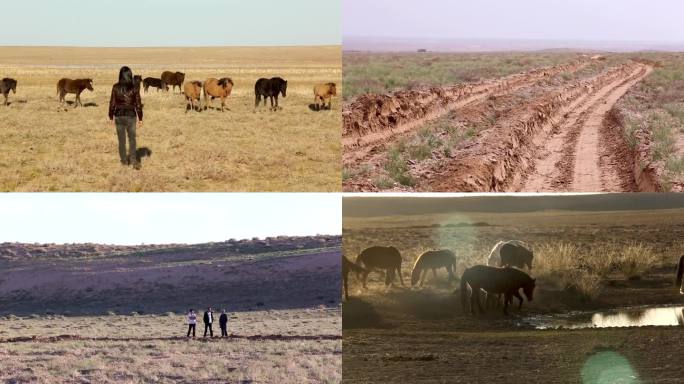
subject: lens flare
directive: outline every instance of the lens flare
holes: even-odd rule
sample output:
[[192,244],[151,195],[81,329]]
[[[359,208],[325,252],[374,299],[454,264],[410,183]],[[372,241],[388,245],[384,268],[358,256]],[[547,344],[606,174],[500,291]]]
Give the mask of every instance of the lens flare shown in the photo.
[[640,383],[636,372],[627,359],[618,353],[611,351],[602,351],[594,354],[587,360],[582,369],[581,374],[583,384],[635,384]]

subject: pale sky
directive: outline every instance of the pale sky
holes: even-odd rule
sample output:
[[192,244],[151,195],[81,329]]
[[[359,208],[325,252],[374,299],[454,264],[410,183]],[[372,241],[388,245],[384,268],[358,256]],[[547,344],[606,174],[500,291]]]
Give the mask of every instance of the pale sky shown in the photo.
[[116,193],[0,193],[0,242],[77,243],[136,244],[197,243],[257,237],[292,235],[341,234],[341,194],[309,193],[146,193],[142,194]]
[[475,0],[343,0],[343,36],[356,36],[411,38],[479,39],[526,39],[647,42],[684,43],[684,2],[679,0]]
[[0,45],[38,45],[101,46],[214,46],[239,45],[341,45],[341,1],[299,0],[189,0],[15,0],[2,2],[0,8],[2,31],[0,35]]

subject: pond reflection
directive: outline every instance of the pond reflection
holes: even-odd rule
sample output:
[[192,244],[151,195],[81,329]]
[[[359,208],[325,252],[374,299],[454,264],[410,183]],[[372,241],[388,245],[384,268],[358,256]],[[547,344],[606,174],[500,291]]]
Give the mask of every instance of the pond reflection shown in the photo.
[[645,326],[680,326],[684,325],[684,306],[669,307],[633,308],[615,311],[591,313],[575,313],[546,317],[537,317],[528,319],[528,323],[538,329],[559,328],[567,328],[571,329],[584,328],[636,327]]

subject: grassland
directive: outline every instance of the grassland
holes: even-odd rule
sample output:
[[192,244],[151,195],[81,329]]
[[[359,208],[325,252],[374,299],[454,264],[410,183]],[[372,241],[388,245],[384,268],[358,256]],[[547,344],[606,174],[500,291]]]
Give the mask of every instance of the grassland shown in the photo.
[[684,54],[640,54],[639,56],[657,63],[656,69],[641,84],[630,91],[616,106],[623,119],[623,138],[634,152],[642,154],[636,158],[637,165],[643,167],[647,166],[655,169],[654,181],[660,190],[680,192],[684,190],[684,101]]
[[553,65],[569,61],[577,55],[572,53],[542,53],[538,54],[522,53],[484,53],[480,54],[450,53],[385,53],[343,52],[344,100],[350,100],[361,94],[372,93],[384,93],[400,89],[408,89],[420,86],[441,86],[473,81],[488,78],[500,77],[538,67]]
[[[0,378],[3,382],[61,383],[86,382],[109,383],[117,382],[136,383],[156,382],[165,383],[288,382],[334,383],[341,381],[341,339],[330,338],[340,334],[340,309],[309,309],[243,312],[232,312],[229,322],[229,332],[233,337],[225,339],[202,338],[203,327],[198,325],[198,339],[184,338],[187,328],[184,315],[171,313],[163,315],[44,316],[0,318],[0,356],[3,362]],[[6,341],[8,334],[12,339],[37,337],[45,339],[29,341]],[[308,338],[286,340],[268,339],[277,335]],[[58,339],[63,334],[80,335],[83,339]],[[261,339],[251,340],[238,337],[260,335]],[[221,333],[215,323],[214,332]]]
[[[372,245],[393,245],[401,251],[403,280],[410,285],[410,270],[418,255],[427,250],[446,248],[453,250],[458,258],[457,277],[468,266],[483,263],[496,240],[521,239],[532,245],[535,255],[531,275],[538,280],[533,302],[525,301],[521,312],[513,311],[510,316],[502,316],[500,309],[476,316],[464,312],[460,306],[458,281],[450,284],[443,268],[435,277],[428,273],[425,288],[402,288],[396,280],[393,287],[385,288],[383,273],[371,273],[367,291],[352,274],[350,289],[351,299],[343,304],[343,381],[349,383],[402,380],[431,383],[448,382],[486,383],[496,381],[535,383],[560,382],[564,383],[587,382],[585,368],[588,361],[607,353],[622,356],[635,373],[630,382],[652,382],[675,383],[681,379],[682,369],[671,362],[684,356],[672,342],[684,334],[682,327],[654,327],[634,329],[533,329],[530,320],[540,316],[553,317],[571,313],[589,313],[617,308],[680,304],[681,297],[673,282],[677,259],[684,251],[683,234],[684,212],[681,208],[643,211],[547,211],[520,213],[500,213],[454,212],[376,216],[344,216],[343,247],[345,256],[353,260],[360,250]],[[404,212],[403,207],[397,206],[397,212]]]
[[[141,48],[137,49],[0,47],[0,76],[18,79],[17,95],[10,95],[11,106],[0,108],[0,149],[4,155],[0,161],[0,190],[9,191],[335,191],[340,189],[340,106],[334,100],[332,111],[311,111],[314,84],[324,82],[341,82],[340,47],[238,48]],[[236,82],[225,113],[212,109],[199,113],[185,113],[185,100],[179,93],[158,93],[152,89],[143,96],[145,123],[138,131],[138,146],[148,146],[153,152],[152,158],[145,160],[141,171],[123,167],[118,162],[117,141],[114,128],[108,124],[107,109],[111,89],[121,65],[129,65],[137,75],[158,77],[164,69],[186,72],[186,80],[203,80],[208,77],[230,77]],[[282,111],[273,112],[263,109],[254,110],[253,84],[259,77],[281,76],[288,80],[288,96],[281,100]],[[56,83],[61,77],[76,78],[89,77],[94,79],[94,92],[85,91],[82,95],[83,108],[61,108],[55,95]]]

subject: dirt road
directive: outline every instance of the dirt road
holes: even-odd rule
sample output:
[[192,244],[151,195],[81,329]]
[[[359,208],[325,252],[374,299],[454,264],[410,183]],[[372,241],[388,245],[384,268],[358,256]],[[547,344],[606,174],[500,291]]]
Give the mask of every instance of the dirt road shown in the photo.
[[[615,64],[589,63],[584,59],[574,62],[483,82],[449,87],[397,92],[391,95],[363,95],[345,107],[343,136],[345,176],[344,189],[350,191],[402,190],[475,192],[498,191],[627,191],[638,190],[633,177],[620,171],[622,159],[616,154],[621,148],[613,148],[620,137],[605,128],[605,119],[612,106],[632,87],[648,75],[654,69],[646,64],[628,61]],[[409,152],[401,153],[407,145],[422,140],[419,135],[429,138],[428,155],[415,160]],[[380,185],[378,179],[392,177],[390,166],[406,168],[401,180],[391,185]],[[465,138],[461,132],[468,128],[472,138]],[[425,124],[440,121],[436,130]]]

